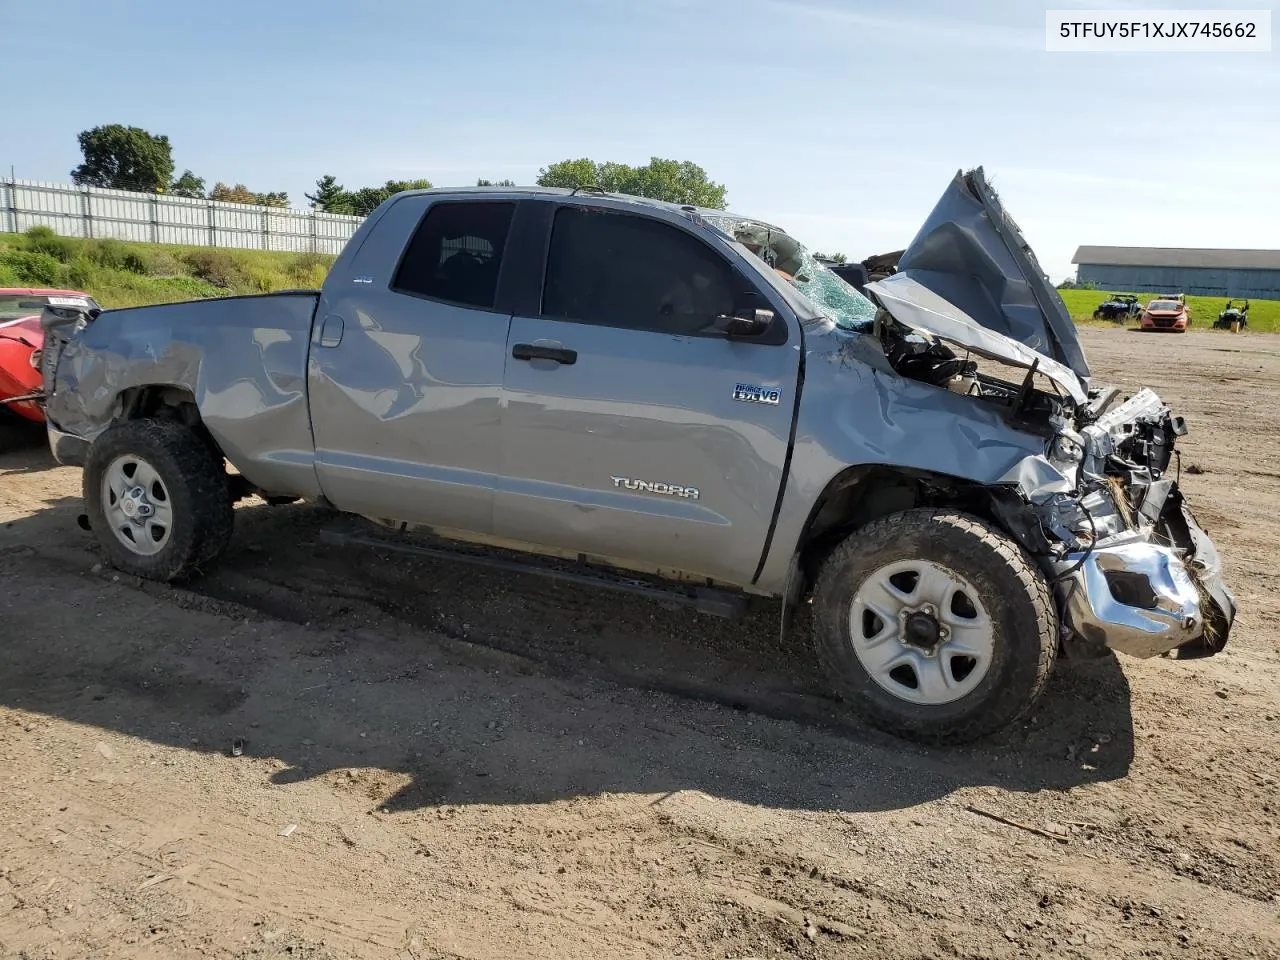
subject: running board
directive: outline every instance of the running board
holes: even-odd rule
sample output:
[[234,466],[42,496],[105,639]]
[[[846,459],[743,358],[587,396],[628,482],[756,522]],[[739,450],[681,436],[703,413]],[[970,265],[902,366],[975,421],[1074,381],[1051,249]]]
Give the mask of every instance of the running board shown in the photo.
[[442,547],[432,547],[385,538],[346,533],[334,530],[320,530],[319,537],[322,542],[340,546],[352,546],[386,550],[429,558],[456,561],[502,571],[530,574],[565,583],[624,592],[660,602],[669,602],[691,607],[701,613],[732,619],[743,617],[748,605],[748,596],[729,590],[699,586],[666,586],[643,579],[628,578],[605,571],[580,572],[549,565],[543,562],[515,559],[516,554],[505,551],[511,558]]

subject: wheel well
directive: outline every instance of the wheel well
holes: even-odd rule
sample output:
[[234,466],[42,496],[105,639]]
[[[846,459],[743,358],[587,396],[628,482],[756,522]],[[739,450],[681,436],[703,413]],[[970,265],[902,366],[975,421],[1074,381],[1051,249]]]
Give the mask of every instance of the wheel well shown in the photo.
[[961,478],[927,471],[881,466],[855,466],[846,469],[831,480],[814,505],[797,549],[800,581],[797,597],[804,594],[815,579],[824,560],[851,532],[885,515],[923,506],[951,506],[977,516],[1003,529],[1008,527],[999,510],[1000,495],[990,487]]
[[119,397],[119,420],[133,420],[147,418],[175,421],[183,424],[204,441],[217,457],[224,458],[223,452],[203,421],[193,394],[187,388],[170,385],[151,385],[127,389]]
[[[203,441],[221,464],[229,460],[203,421],[194,395],[187,388],[170,385],[150,385],[126,390],[120,394],[118,420],[133,420],[147,418],[175,421],[182,424]],[[271,503],[291,502],[298,498],[288,495],[274,496],[255,487],[240,472],[232,472],[228,478],[228,485],[234,503],[252,494],[258,494]]]
[[203,427],[197,404],[192,393],[186,388],[168,385],[152,385],[125,390],[119,395],[120,419],[129,420],[147,418],[175,420],[192,428]]

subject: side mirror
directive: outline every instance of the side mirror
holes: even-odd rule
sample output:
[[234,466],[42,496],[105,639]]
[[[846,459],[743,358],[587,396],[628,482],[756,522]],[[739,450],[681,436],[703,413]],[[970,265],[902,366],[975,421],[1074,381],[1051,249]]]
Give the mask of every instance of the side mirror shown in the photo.
[[756,307],[737,310],[734,314],[718,316],[713,325],[714,329],[731,338],[749,338],[762,335],[772,326],[775,317],[774,310]]

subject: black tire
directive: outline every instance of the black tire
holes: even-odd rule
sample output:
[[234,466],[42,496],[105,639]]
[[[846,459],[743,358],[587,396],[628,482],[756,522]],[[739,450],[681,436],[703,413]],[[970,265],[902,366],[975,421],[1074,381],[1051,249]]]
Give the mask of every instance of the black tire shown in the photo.
[[[1011,539],[977,517],[947,510],[917,509],[887,516],[854,532],[825,560],[814,590],[812,622],[817,653],[837,693],[872,726],[912,741],[934,744],[955,744],[977,739],[1011,723],[1029,711],[1042,693],[1058,651],[1058,618],[1047,581],[1025,552]],[[892,562],[926,560],[955,571],[974,587],[992,625],[992,654],[987,672],[970,692],[947,704],[915,704],[894,695],[867,671],[854,650],[850,612],[856,592],[868,577]]]
[[[235,520],[223,459],[190,429],[179,423],[167,420],[139,419],[115,424],[93,442],[87,454],[82,477],[82,491],[94,535],[114,567],[143,579],[166,581],[182,578],[217,558],[229,543]],[[115,458],[129,454],[145,460],[162,479],[174,514],[167,542],[158,552],[147,556],[130,551],[111,529],[102,495],[102,477]]]

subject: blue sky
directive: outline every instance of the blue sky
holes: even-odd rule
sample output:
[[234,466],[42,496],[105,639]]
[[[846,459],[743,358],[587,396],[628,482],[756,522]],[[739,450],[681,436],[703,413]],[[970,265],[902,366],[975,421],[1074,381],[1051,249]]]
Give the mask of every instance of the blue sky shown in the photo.
[[[50,47],[27,41],[10,47],[9,93],[15,92],[17,51],[25,58],[21,96],[6,97],[0,131],[0,164],[24,178],[65,182],[80,158],[75,135],[84,128],[118,121],[170,136],[177,168],[262,191],[285,189],[296,206],[320,174],[333,173],[349,188],[416,176],[444,185],[507,177],[528,184],[548,162],[574,157],[641,163],[654,155],[695,161],[727,187],[729,208],[775,221],[815,248],[861,257],[904,246],[957,169],[982,164],[1055,281],[1069,274],[1077,244],[1280,247],[1280,54],[1065,54],[1044,52],[1044,5],[1017,0],[860,3],[848,0],[493,0],[473,4],[402,0],[356,3],[225,0],[216,6],[140,0],[127,3],[0,0],[0,37],[55,38]],[[1170,7],[1175,4],[1053,0],[1051,7]]]

